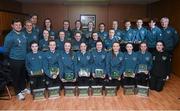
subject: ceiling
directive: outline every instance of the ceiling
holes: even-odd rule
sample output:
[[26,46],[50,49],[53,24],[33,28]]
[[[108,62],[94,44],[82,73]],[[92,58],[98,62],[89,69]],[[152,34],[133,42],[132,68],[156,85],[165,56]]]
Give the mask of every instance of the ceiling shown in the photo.
[[81,4],[92,4],[101,5],[116,4],[150,4],[154,2],[161,1],[159,0],[15,0],[22,3],[47,3],[62,4],[68,5]]

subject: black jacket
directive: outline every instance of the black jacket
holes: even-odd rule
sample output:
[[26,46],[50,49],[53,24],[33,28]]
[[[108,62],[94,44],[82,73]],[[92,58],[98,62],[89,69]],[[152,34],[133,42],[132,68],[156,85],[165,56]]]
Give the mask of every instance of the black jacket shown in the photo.
[[152,76],[163,77],[165,79],[168,74],[169,76],[170,72],[170,68],[171,70],[170,66],[171,68],[170,61],[170,57],[168,52],[161,52],[155,51],[153,54],[153,64],[152,68],[151,73]]

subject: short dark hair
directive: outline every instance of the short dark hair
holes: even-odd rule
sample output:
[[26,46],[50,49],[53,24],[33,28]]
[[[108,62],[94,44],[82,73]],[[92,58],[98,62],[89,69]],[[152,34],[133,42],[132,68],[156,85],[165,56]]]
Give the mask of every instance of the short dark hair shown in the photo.
[[81,22],[80,20],[76,20],[75,23],[76,24],[78,22],[82,23]]
[[99,23],[99,26],[102,25],[106,26],[105,23]]
[[96,45],[99,41],[100,42],[103,44],[103,41],[100,39],[96,41]]
[[30,46],[32,46],[32,44],[36,44],[39,45],[37,41],[34,40],[30,42]]
[[17,18],[14,18],[11,23],[12,24],[19,22],[22,23],[21,19]]
[[91,22],[93,25],[94,27],[94,25],[93,21],[89,21],[88,24],[88,26]]
[[63,23],[66,22],[70,23],[70,21],[68,20],[64,20]]
[[129,42],[125,45],[127,46],[128,44],[132,45],[133,48],[133,43]]
[[58,34],[61,32],[64,32],[65,35],[65,31],[64,30],[60,30],[59,29]]
[[113,20],[113,22],[117,22],[119,25],[119,21],[117,20]]
[[159,42],[162,43],[163,47],[164,46],[163,50],[165,50],[166,46],[164,42],[165,41],[159,40],[156,42],[156,46],[158,42],[159,44]]
[[116,29],[111,28],[110,27],[109,31],[112,30],[116,31],[114,30]]
[[81,35],[83,34],[79,31],[75,31],[74,36],[78,33]]
[[124,23],[130,22],[131,24],[131,21],[129,20],[125,20]]
[[31,22],[28,18],[26,21],[25,19],[24,25],[26,25],[26,23],[32,23],[32,20]]
[[39,16],[35,13],[33,13],[29,15],[29,18],[33,18],[31,17],[36,16],[38,17]]
[[48,43],[49,46],[50,42],[55,42],[56,44],[56,41],[54,40],[49,40]]
[[47,20],[49,20],[51,24],[50,28],[52,28],[52,20],[49,18],[45,18],[44,21],[44,29],[46,27],[45,22]]
[[156,23],[156,20],[155,19],[151,19],[150,18],[149,23],[151,22]]

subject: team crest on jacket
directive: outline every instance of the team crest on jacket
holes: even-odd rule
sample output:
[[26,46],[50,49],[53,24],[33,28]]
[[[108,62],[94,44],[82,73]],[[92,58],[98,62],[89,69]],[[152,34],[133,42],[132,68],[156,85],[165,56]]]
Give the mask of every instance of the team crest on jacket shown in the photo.
[[134,62],[135,61],[138,59],[135,57],[132,58]]
[[119,60],[122,61],[124,59],[121,57],[119,57]]
[[49,56],[46,58],[50,59],[53,57]]
[[153,60],[155,60],[155,56],[153,56]]
[[168,58],[166,56],[162,56],[162,60],[166,60]]
[[74,56],[71,57],[73,61],[74,57]]
[[17,39],[19,46],[21,44],[21,40],[19,38]]
[[90,58],[90,56],[85,57],[87,58],[88,61]]
[[117,35],[120,35],[120,32],[117,32]]
[[42,59],[42,56],[38,56],[39,59]]
[[80,57],[78,57],[78,61],[80,61]]
[[172,32],[169,30],[167,30],[167,34],[170,34]]
[[129,36],[132,36],[132,33],[129,33]]
[[142,34],[146,33],[144,32],[146,31],[141,31]]
[[102,59],[105,59],[105,55],[102,55]]
[[26,39],[26,37],[23,33],[23,38]]
[[35,35],[32,37],[35,39],[37,39],[37,36]]
[[39,32],[41,31],[37,28],[36,31]]
[[151,59],[148,57],[145,58],[147,62],[148,61]]

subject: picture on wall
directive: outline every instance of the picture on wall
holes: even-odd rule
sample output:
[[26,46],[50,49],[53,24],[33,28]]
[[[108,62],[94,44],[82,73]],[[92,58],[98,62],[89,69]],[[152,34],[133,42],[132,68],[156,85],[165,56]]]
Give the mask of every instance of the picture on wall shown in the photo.
[[95,27],[96,25],[96,15],[88,14],[80,14],[80,20],[82,24],[82,28],[88,28],[88,22],[92,21],[94,24]]

